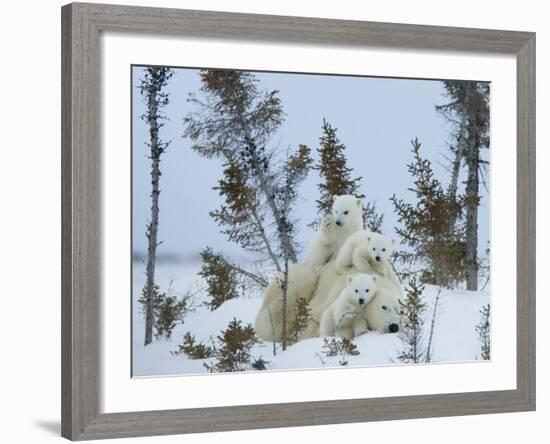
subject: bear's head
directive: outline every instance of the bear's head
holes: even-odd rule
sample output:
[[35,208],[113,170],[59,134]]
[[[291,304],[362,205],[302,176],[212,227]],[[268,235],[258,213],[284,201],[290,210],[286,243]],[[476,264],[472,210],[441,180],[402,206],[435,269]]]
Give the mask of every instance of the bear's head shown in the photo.
[[370,301],[365,310],[367,323],[370,329],[382,333],[397,333],[400,328],[400,310],[399,300],[395,294],[395,290],[384,288],[380,288],[377,292],[374,298]]
[[384,262],[390,259],[392,253],[394,248],[395,241],[388,236],[376,233],[369,233],[367,237],[367,242],[369,255],[377,262]]
[[359,222],[362,227],[362,199],[356,197],[351,195],[343,195],[339,196],[333,196],[332,215],[338,227],[344,227],[352,224],[356,226]]
[[348,296],[352,300],[354,304],[361,305],[368,304],[374,296],[377,288],[376,280],[377,280],[376,276],[362,273],[349,275],[348,274],[346,287]]

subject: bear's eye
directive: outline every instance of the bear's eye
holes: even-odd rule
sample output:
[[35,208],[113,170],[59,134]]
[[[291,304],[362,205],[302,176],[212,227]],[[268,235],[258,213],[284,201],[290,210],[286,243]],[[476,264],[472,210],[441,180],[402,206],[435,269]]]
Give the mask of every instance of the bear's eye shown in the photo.
[[350,211],[344,211],[344,215],[347,215],[349,212]]
[[387,306],[383,305],[381,308],[384,310],[387,310]]
[[355,289],[355,292],[358,293],[358,289]]
[[376,249],[377,248],[373,247],[373,251],[376,251]]
[[367,294],[370,290],[369,289],[365,289],[365,291]]
[[382,248],[382,252],[385,252],[386,250],[386,248]]

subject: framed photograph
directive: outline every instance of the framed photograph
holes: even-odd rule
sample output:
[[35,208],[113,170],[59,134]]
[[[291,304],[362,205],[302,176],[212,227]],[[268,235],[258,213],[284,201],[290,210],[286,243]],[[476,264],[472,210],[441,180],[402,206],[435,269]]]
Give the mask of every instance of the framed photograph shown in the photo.
[[77,3],[62,7],[62,202],[62,435],[76,440],[535,410],[535,37],[534,33]]

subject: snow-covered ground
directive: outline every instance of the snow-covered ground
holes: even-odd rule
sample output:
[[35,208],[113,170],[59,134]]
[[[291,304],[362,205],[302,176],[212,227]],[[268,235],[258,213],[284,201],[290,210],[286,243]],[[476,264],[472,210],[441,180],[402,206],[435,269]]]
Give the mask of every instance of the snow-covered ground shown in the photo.
[[[163,292],[170,284],[174,294],[180,296],[188,292],[195,293],[194,300],[195,310],[187,315],[183,324],[178,324],[170,339],[157,339],[147,347],[143,346],[144,322],[141,306],[138,302],[145,280],[144,265],[137,261],[133,263],[133,375],[138,377],[198,373],[208,372],[203,364],[207,360],[191,360],[182,355],[175,356],[171,352],[176,351],[185,333],[190,332],[199,341],[209,343],[234,319],[253,324],[261,303],[261,292],[251,297],[229,300],[213,312],[201,303],[207,298],[203,282],[197,274],[201,266],[200,262],[192,263],[157,263],[156,280]],[[473,361],[480,357],[480,345],[475,329],[480,320],[480,308],[490,302],[490,291],[488,287],[483,291],[475,292],[443,290],[440,295],[432,347],[432,363],[443,363]],[[269,361],[266,370],[308,369],[339,366],[342,357],[326,357],[322,350],[324,342],[322,338],[313,338],[290,345],[284,353],[279,347],[273,357],[273,343],[260,343],[253,347],[251,356]],[[346,357],[349,366],[399,365],[396,358],[403,347],[398,335],[370,332],[353,340],[361,354]],[[426,311],[426,331],[430,326],[434,302],[438,292],[437,287],[426,286],[424,297],[428,307]]]

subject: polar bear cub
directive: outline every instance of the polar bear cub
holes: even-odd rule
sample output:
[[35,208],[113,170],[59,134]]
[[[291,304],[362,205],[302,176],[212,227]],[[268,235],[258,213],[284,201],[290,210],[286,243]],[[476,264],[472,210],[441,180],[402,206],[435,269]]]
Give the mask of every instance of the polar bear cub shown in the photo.
[[352,234],[363,228],[363,216],[362,199],[349,195],[333,196],[332,212],[323,219],[319,229],[309,244],[306,253],[304,263],[312,267],[317,267],[325,265],[330,259],[332,255],[338,251],[346,239]]
[[348,237],[342,246],[335,260],[335,267],[338,274],[344,273],[348,267],[353,267],[362,272],[372,272],[377,273],[393,281],[400,288],[400,282],[396,275],[390,262],[391,255],[394,247],[395,241],[389,237],[381,234],[362,230],[355,233]]
[[368,327],[366,319],[366,315],[365,308],[374,296],[377,287],[376,282],[376,276],[361,273],[357,274],[352,274],[347,277],[346,286],[341,292],[337,298],[323,313],[320,324],[320,336],[336,336],[351,339],[367,332]]

